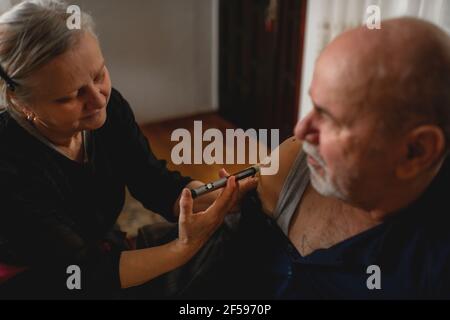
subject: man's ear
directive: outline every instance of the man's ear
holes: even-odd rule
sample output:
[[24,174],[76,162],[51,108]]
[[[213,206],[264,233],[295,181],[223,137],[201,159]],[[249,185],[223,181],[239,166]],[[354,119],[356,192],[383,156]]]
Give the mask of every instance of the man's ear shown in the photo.
[[408,134],[405,140],[404,149],[401,162],[396,169],[396,174],[399,179],[410,179],[431,168],[438,162],[444,153],[445,145],[445,137],[442,129],[434,125],[424,125],[414,129],[410,132]]

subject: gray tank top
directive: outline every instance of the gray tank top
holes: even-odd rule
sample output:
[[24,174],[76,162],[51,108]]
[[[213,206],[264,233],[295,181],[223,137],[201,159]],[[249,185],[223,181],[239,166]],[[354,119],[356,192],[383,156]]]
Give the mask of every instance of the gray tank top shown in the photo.
[[310,181],[309,171],[306,160],[306,153],[300,150],[295,160],[292,165],[279,195],[278,201],[274,211],[274,217],[276,222],[286,236],[288,236],[288,231],[291,220],[306,189]]

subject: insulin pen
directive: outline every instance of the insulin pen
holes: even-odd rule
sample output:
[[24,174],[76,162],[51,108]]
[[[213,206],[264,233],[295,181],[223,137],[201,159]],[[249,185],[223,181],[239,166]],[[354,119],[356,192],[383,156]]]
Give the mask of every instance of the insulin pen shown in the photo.
[[[192,198],[196,199],[195,198],[202,195],[216,190],[222,188],[226,185],[228,177],[224,177],[216,181],[208,183],[204,185],[194,189],[191,189]],[[260,171],[260,170],[259,166],[255,165],[232,175],[236,177],[236,181],[241,180],[248,177],[253,176]]]

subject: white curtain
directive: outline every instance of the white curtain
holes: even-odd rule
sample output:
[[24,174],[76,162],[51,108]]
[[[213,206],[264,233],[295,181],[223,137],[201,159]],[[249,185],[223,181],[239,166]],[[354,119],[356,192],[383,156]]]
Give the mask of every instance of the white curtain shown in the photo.
[[0,15],[6,11],[11,7],[11,1],[9,0],[0,0]]
[[300,99],[299,104],[300,109],[299,118],[304,117],[311,109],[312,105],[308,93],[309,88],[312,78],[314,67],[314,63],[322,49],[335,37],[347,29],[361,25],[366,22],[366,10],[369,5],[376,5],[380,8],[382,20],[395,17],[404,16],[412,16],[421,18],[434,23],[445,29],[450,33],[450,0],[309,0],[308,2],[305,41]]

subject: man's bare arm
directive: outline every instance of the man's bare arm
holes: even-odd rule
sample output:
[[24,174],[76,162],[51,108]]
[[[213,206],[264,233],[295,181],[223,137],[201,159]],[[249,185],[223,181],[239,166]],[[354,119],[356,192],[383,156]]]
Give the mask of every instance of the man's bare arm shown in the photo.
[[272,217],[283,185],[291,167],[302,147],[301,141],[293,137],[287,139],[276,149],[272,152],[279,152],[279,170],[277,174],[271,175],[260,176],[257,190],[262,206],[264,213]]

